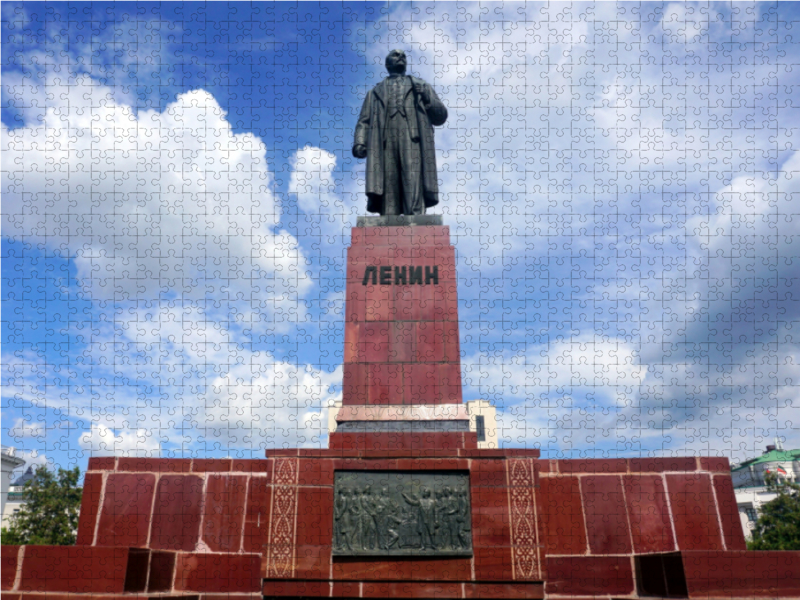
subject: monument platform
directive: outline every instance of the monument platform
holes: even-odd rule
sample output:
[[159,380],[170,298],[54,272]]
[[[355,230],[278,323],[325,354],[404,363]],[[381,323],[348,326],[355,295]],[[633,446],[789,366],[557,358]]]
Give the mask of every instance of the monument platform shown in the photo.
[[[121,458],[91,459],[85,483],[77,547],[12,547],[3,549],[3,598],[53,598],[52,593],[69,594],[69,598],[151,596],[221,598],[267,597],[412,598],[709,598],[798,597],[800,593],[800,552],[746,552],[726,459],[702,458],[591,460],[541,460],[536,450],[313,450],[270,451],[264,460],[190,460]],[[468,476],[471,511],[472,556],[448,557],[336,556],[334,552],[335,473],[356,471],[430,473],[455,472]]]
[[800,598],[800,552],[747,552],[726,458],[692,457],[565,460],[542,459],[536,449],[478,449],[462,400],[454,251],[447,228],[437,221],[384,223],[364,220],[354,230],[347,266],[344,387],[342,404],[328,449],[268,450],[264,459],[189,459],[91,458],[85,480],[76,547],[3,546],[2,590],[4,599],[68,600],[126,598],[174,598],[206,600],[273,598],[396,598],[501,599]]

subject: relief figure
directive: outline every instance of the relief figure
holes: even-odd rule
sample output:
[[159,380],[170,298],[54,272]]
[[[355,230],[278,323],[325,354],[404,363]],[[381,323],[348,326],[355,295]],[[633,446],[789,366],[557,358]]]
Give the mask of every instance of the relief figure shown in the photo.
[[420,538],[422,550],[436,548],[434,542],[436,519],[435,500],[428,488],[422,487],[420,496],[409,495],[404,492],[401,494],[407,503],[417,508],[416,514],[417,518],[417,527]]

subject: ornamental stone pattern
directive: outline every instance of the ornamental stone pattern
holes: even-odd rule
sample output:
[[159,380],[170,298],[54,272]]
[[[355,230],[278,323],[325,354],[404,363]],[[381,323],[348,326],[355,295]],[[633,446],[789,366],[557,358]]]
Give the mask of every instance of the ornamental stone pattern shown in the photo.
[[295,544],[295,535],[297,515],[297,482],[298,468],[297,459],[291,458],[284,458],[275,460],[273,504],[267,559],[266,578],[281,578],[290,577],[294,574]]

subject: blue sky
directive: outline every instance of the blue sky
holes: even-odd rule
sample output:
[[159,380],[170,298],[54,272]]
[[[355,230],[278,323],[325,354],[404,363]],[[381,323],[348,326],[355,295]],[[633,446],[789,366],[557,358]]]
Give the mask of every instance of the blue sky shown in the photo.
[[800,350],[795,340],[800,156],[798,152],[796,4],[351,4],[2,3],[2,360],[2,439],[36,461],[84,468],[89,455],[263,456],[264,447],[326,446],[327,405],[340,393],[343,332],[343,271],[350,228],[364,211],[363,163],[351,158],[352,129],[365,92],[382,78],[386,52],[398,46],[409,52],[410,72],[433,84],[451,114],[436,134],[443,214],[457,250],[465,399],[489,399],[498,407],[503,445],[540,447],[546,457],[708,454],[746,458],[777,437],[798,446]]

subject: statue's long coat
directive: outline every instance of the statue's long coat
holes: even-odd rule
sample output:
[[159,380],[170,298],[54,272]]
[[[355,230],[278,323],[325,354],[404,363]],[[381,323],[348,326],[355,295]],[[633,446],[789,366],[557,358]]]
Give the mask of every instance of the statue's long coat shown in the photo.
[[[410,77],[412,85],[404,100],[405,112],[407,116],[412,140],[419,141],[423,164],[422,173],[422,188],[426,208],[438,204],[438,187],[433,127],[444,124],[447,118],[447,109],[430,86],[421,79]],[[366,193],[368,197],[367,211],[372,212],[383,213],[384,181],[384,137],[387,118],[387,79],[383,79],[367,94],[355,129],[354,146],[361,144],[367,148],[366,167]],[[426,108],[423,104],[421,96],[413,91],[413,84],[421,85],[426,90],[430,103]]]

